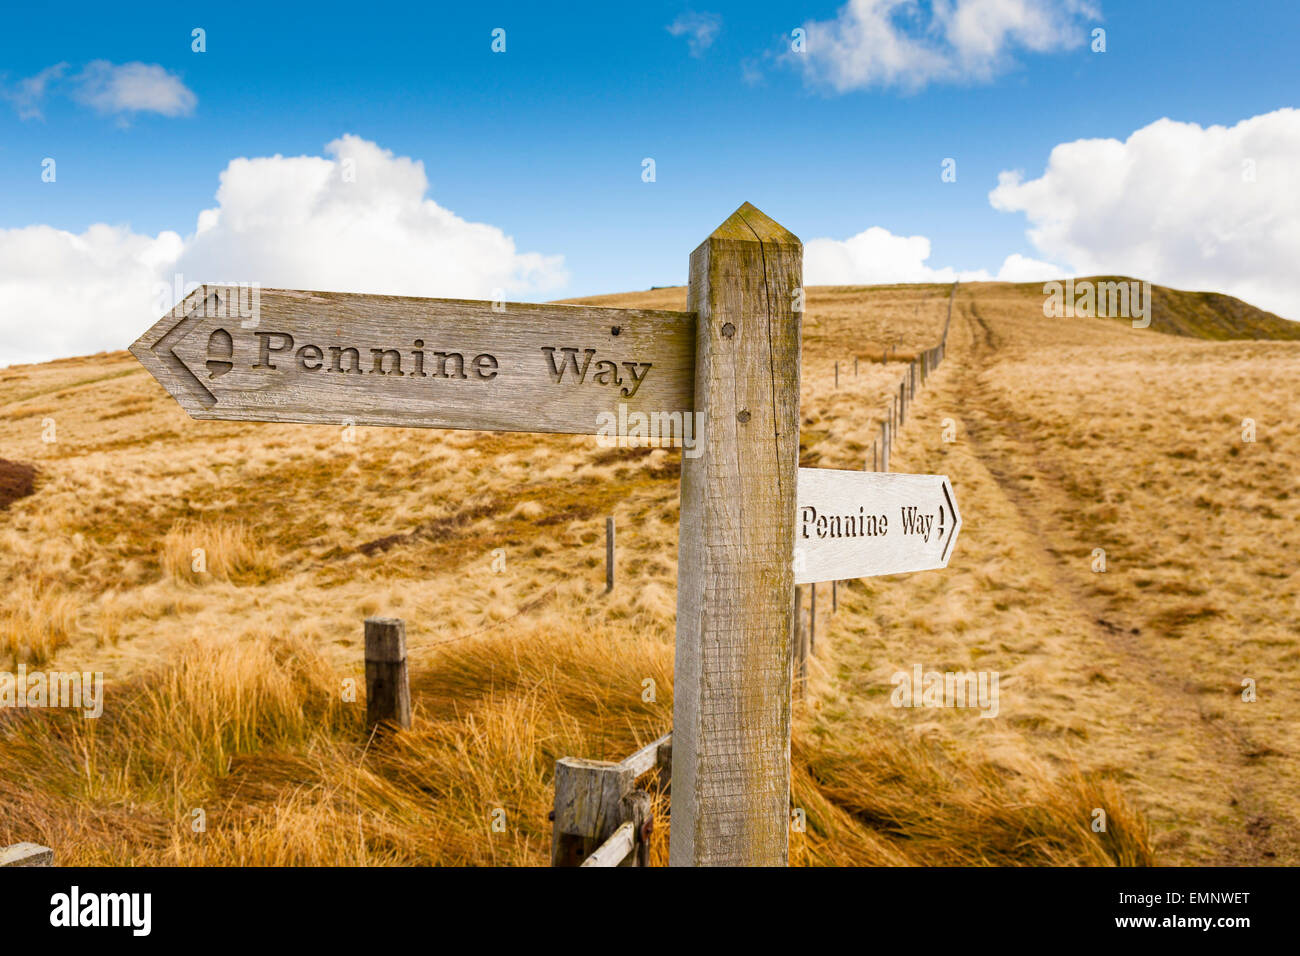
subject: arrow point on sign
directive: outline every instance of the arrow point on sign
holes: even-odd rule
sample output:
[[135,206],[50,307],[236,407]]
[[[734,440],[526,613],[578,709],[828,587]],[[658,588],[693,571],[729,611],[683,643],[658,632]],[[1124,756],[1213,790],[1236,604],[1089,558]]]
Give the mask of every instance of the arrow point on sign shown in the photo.
[[203,306],[215,293],[212,287],[205,285],[189,295],[161,317],[129,347],[129,351],[163,386],[192,417],[201,418],[210,417],[204,412],[216,404],[216,398],[203,384],[197,375],[175,353],[175,346],[195,329],[203,317]]
[[952,523],[942,553],[942,559],[946,567],[952,552],[952,548],[955,543],[961,524],[961,517],[956,504],[956,498],[949,480],[947,476],[942,476],[942,482],[941,487],[945,505],[952,516]]

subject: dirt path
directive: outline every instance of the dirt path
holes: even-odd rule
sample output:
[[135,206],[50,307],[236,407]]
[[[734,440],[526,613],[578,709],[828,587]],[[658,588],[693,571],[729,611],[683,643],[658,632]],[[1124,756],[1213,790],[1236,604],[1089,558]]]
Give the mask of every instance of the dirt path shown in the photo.
[[[1270,771],[1253,766],[1254,757],[1268,751],[1244,726],[1219,712],[1209,712],[1189,673],[1173,671],[1150,650],[1151,636],[1141,633],[1145,621],[1120,619],[1102,598],[1081,586],[1076,564],[1066,565],[1059,546],[1073,534],[1057,518],[1071,509],[1070,477],[999,392],[984,379],[983,371],[999,361],[1000,339],[973,299],[958,300],[957,318],[969,339],[971,350],[959,358],[951,385],[960,398],[965,433],[979,461],[1014,506],[1038,551],[1029,557],[1048,575],[1056,592],[1075,607],[1080,626],[1122,658],[1128,679],[1140,687],[1157,722],[1156,747],[1177,736],[1185,747],[1191,737],[1205,775],[1200,784],[1221,790],[1223,817],[1216,826],[1220,856],[1214,861],[1225,865],[1257,865],[1300,860],[1294,820],[1259,793],[1253,779],[1257,773]],[[1186,780],[1148,780],[1155,789],[1185,787]]]

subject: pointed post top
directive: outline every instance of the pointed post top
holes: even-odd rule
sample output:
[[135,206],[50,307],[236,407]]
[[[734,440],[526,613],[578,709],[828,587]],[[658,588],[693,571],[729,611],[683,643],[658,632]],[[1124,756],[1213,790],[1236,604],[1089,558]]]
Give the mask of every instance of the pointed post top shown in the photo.
[[754,241],[765,243],[800,246],[801,242],[798,237],[773,220],[751,203],[745,202],[709,236],[709,240]]

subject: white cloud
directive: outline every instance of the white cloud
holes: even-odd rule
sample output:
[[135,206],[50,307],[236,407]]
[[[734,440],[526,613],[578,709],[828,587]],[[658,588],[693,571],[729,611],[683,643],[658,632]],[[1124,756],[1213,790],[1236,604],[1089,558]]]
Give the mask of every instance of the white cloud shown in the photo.
[[1071,273],[1054,265],[1015,254],[1007,257],[996,276],[984,270],[957,270],[951,267],[935,267],[926,263],[931,254],[931,241],[923,235],[899,236],[882,227],[874,226],[845,240],[822,238],[812,239],[804,245],[804,278],[807,285],[851,285],[995,280],[1018,282],[1060,278]]
[[166,116],[178,116],[192,114],[198,98],[178,77],[159,65],[134,62],[117,65],[105,60],[96,60],[89,63],[73,80],[77,87],[75,93],[76,98],[102,113],[154,112]]
[[936,0],[927,6],[915,0],[849,0],[833,20],[806,22],[806,52],[786,57],[801,66],[807,80],[840,92],[876,87],[899,87],[913,91],[933,82],[987,81],[1011,66],[1018,52],[1044,53],[1077,47],[1086,40],[1085,19],[1099,17],[1099,9],[1089,0]]
[[61,77],[68,67],[68,63],[59,63],[42,70],[33,76],[20,80],[13,89],[0,90],[0,94],[14,105],[20,119],[43,119],[43,105],[50,86]]
[[1043,282],[1075,276],[1075,271],[1047,262],[1027,257],[1017,253],[1009,256],[1005,259],[996,276],[997,281],[1014,282]]
[[198,232],[187,243],[179,268],[188,276],[223,276],[264,286],[431,296],[490,298],[496,288],[515,295],[554,290],[568,281],[560,257],[518,252],[512,239],[495,226],[466,221],[424,196],[429,186],[422,162],[395,155],[371,142],[349,134],[327,145],[331,159],[315,157],[236,159],[222,172],[217,207],[201,214]]
[[20,119],[42,119],[45,99],[53,92],[67,95],[103,114],[126,114],[149,112],[171,117],[192,114],[198,97],[176,76],[159,65],[134,62],[117,65],[105,60],[95,60],[86,65],[79,73],[64,80],[69,63],[58,63],[19,81],[10,88],[0,88],[0,97],[12,103]]
[[1300,110],[1284,109],[1241,121],[1232,127],[1198,125],[1162,119],[1136,131],[1124,142],[1113,139],[1076,140],[1054,147],[1043,176],[1026,182],[1021,172],[1003,172],[989,198],[996,210],[1024,212],[1030,223],[1028,238],[1043,255],[1069,262],[1076,274],[1123,274],[1178,287],[1225,292],[1287,317],[1300,319],[1300,293],[1295,284],[1296,264],[1300,259],[1300,181],[1293,168],[1300,153]]
[[674,36],[686,36],[691,55],[698,57],[713,43],[721,29],[722,21],[720,16],[710,13],[683,12],[667,28],[668,32]]
[[495,226],[467,221],[425,197],[429,184],[422,163],[392,153],[356,136],[345,136],[327,145],[328,157],[275,157],[232,160],[222,173],[216,207],[199,212],[195,233],[184,239],[171,231],[148,237],[121,226],[93,225],[80,235],[43,226],[0,230],[0,366],[125,347],[161,315],[157,285],[172,285],[177,272],[188,282],[259,282],[262,286],[444,297],[491,298],[498,289],[515,298],[556,289],[568,282],[562,257],[518,252],[512,239]]
[[155,320],[154,287],[168,264],[179,256],[183,240],[175,232],[164,232],[156,237],[137,234],[125,227],[96,224],[79,235],[45,226],[0,230],[0,365],[38,361],[123,347]]

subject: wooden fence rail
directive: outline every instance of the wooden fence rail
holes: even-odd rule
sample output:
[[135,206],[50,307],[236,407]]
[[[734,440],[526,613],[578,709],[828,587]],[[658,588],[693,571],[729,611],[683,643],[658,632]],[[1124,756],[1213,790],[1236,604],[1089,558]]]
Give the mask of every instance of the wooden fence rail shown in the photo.
[[53,851],[49,848],[32,843],[24,842],[0,848],[0,867],[53,867]]
[[567,757],[557,760],[555,776],[555,800],[552,814],[552,866],[559,867],[603,866],[649,866],[649,840],[653,827],[652,798],[647,791],[635,788],[636,780],[658,767],[660,793],[668,787],[671,775],[672,736],[670,732],[618,763]]

